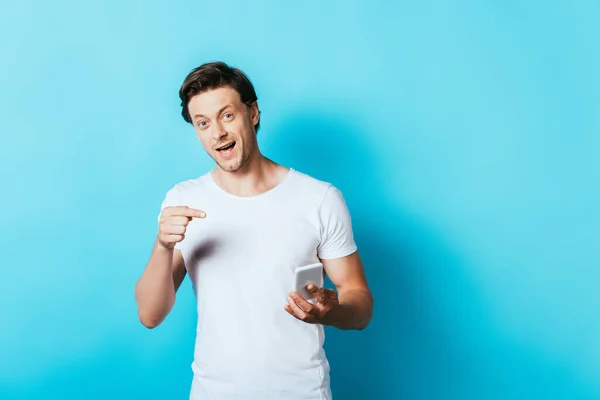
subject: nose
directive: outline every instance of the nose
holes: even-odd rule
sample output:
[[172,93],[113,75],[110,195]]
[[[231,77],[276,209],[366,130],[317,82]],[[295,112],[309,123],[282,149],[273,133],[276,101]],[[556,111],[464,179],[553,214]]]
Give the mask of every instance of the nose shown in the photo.
[[227,133],[221,121],[219,121],[213,124],[213,139],[216,141],[220,141]]

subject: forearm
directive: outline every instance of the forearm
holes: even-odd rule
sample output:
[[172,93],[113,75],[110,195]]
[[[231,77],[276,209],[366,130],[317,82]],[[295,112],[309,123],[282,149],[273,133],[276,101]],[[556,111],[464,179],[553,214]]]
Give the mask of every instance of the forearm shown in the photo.
[[174,249],[168,249],[155,242],[151,255],[145,270],[135,286],[135,296],[138,307],[138,314],[141,322],[147,327],[152,328],[160,324],[173,307],[175,300],[175,289],[172,270],[173,256]]
[[339,306],[333,309],[327,319],[326,324],[344,330],[362,330],[369,324],[372,314],[373,302],[373,298],[371,294],[368,290],[352,290],[350,291],[343,291],[339,293]]

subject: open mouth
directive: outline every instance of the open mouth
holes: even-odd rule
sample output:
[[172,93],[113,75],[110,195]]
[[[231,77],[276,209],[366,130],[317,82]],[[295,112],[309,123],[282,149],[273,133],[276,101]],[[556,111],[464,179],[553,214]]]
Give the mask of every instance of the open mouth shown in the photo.
[[227,144],[220,147],[217,147],[217,151],[221,153],[233,149],[234,145],[235,147],[235,142],[230,142],[232,143],[227,143]]
[[233,153],[233,149],[235,146],[235,142],[230,142],[220,147],[217,147],[217,152],[222,156],[220,157],[229,158]]

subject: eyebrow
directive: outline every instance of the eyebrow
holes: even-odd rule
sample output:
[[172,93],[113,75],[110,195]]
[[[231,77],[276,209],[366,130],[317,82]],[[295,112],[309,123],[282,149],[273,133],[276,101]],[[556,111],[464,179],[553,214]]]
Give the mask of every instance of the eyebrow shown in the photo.
[[[233,107],[233,105],[231,104],[227,104],[219,110],[217,114],[221,114],[223,111],[229,107]],[[204,115],[200,114],[196,114],[192,117],[195,118],[208,118]]]

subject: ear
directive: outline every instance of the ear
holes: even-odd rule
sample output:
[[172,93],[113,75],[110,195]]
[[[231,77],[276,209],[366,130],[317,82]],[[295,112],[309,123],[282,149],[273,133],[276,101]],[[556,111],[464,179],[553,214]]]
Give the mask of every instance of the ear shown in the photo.
[[249,115],[253,126],[254,126],[259,123],[260,113],[258,106],[258,102],[256,100],[253,104],[248,107]]

